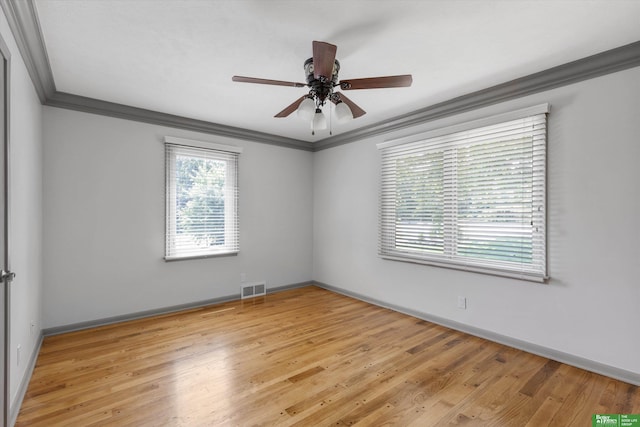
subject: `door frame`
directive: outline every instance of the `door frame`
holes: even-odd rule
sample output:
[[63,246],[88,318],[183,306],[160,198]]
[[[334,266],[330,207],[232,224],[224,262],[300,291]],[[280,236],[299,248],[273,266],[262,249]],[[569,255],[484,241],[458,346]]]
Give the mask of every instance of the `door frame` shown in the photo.
[[[11,53],[4,39],[0,33],[0,65],[4,71],[4,77],[0,83],[3,87],[4,97],[0,101],[4,104],[3,113],[4,129],[0,129],[1,140],[0,144],[4,154],[4,159],[1,172],[4,176],[4,187],[0,190],[3,204],[0,208],[5,210],[4,224],[0,224],[4,229],[4,242],[0,242],[4,247],[4,259],[0,259],[4,270],[10,271],[9,243],[10,221],[9,214],[10,190],[9,182],[10,174],[9,166],[10,144],[10,123],[10,83]],[[1,338],[4,342],[4,353],[1,379],[4,393],[0,403],[2,415],[2,426],[10,426],[10,405],[11,401],[10,394],[10,315],[11,279],[2,284],[4,295],[4,307],[0,307],[1,313],[4,317],[4,326]]]

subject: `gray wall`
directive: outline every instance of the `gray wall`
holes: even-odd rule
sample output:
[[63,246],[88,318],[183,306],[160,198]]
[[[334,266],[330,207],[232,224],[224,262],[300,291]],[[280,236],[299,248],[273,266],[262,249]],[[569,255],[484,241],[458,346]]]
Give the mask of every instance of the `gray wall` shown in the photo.
[[[44,327],[55,327],[240,294],[240,273],[245,273],[247,282],[265,280],[269,288],[307,281],[311,278],[312,258],[312,153],[252,142],[241,141],[50,107],[44,107],[44,130],[46,137],[44,153],[44,264],[47,277],[44,295]],[[164,262],[164,150],[163,139],[165,135],[224,143],[244,147],[239,161],[240,213],[240,251],[239,256]]]
[[[11,268],[17,275],[11,286],[9,359],[10,365],[10,392],[11,410],[15,409],[18,391],[27,373],[30,358],[34,357],[39,341],[42,324],[41,311],[43,275],[42,270],[42,108],[7,22],[3,13],[0,13],[0,34],[8,46],[11,53],[10,86],[9,90],[10,106],[9,136],[11,148],[9,160],[10,164],[10,211],[11,221],[9,233],[10,237],[10,254]],[[20,360],[17,359],[17,345],[22,347]],[[32,320],[36,324],[32,331],[31,325]]]
[[[12,52],[11,84],[12,248],[12,268],[17,272],[11,301],[10,388],[12,402],[26,379],[29,358],[35,356],[40,329],[54,327],[238,294],[241,272],[251,281],[266,280],[271,287],[315,279],[343,290],[560,351],[633,372],[640,372],[640,344],[634,331],[640,322],[639,300],[640,230],[640,169],[637,165],[640,155],[640,68],[632,69],[386,135],[315,153],[310,153],[41,106],[3,14],[0,14],[0,33]],[[377,142],[544,102],[552,103],[549,131],[549,272],[552,278],[548,285],[383,260],[377,257],[378,166]],[[240,184],[241,253],[234,257],[164,263],[162,259],[164,232],[164,178],[162,137],[167,135],[242,145]],[[457,295],[468,297],[468,310],[456,309]],[[16,346],[22,345],[22,360],[16,360]]]
[[[353,294],[358,294],[412,311],[438,317],[640,374],[640,341],[636,338],[640,317],[640,244],[640,168],[638,164],[640,157],[640,67],[425,124],[419,127],[318,152],[314,156],[314,279]],[[377,142],[538,104],[551,103],[548,138],[548,251],[550,282],[546,285],[434,267],[384,260],[377,257],[379,156]],[[467,296],[468,310],[460,310],[456,306],[458,296]]]

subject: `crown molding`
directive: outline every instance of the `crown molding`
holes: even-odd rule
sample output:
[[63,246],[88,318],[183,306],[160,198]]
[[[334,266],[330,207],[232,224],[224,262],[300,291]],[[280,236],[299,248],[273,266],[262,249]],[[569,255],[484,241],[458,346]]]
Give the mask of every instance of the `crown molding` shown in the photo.
[[204,121],[110,102],[57,91],[43,39],[35,7],[34,0],[0,0],[0,5],[4,12],[21,54],[42,104],[67,109],[188,130],[315,152],[402,129],[408,127],[502,102],[634,67],[640,66],[640,41],[620,47],[471,93],[338,135],[311,142]]
[[525,96],[631,68],[640,66],[640,41],[626,45],[536,73],[455,98],[403,115],[316,142],[313,151],[317,151],[357,141],[364,138],[376,136],[419,124]]
[[40,101],[44,105],[159,125],[252,141],[291,148],[312,151],[313,147],[311,142],[209,122],[101,100],[57,91],[45,46],[39,21],[33,0],[0,0],[0,5],[6,17]]
[[29,0],[22,1],[18,0],[0,0],[0,5],[7,19],[8,23],[41,103],[45,103],[46,99],[56,91],[55,85],[39,22],[33,1]]
[[224,125],[202,120],[193,119],[161,112],[110,102],[63,92],[56,91],[43,102],[44,105],[95,114],[158,125],[215,135],[251,141],[301,150],[312,151],[312,144],[305,141]]

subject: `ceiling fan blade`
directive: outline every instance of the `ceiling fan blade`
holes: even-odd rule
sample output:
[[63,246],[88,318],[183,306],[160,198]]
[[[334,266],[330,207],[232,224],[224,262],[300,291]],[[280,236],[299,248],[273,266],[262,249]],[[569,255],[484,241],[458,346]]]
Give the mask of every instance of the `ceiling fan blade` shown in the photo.
[[289,116],[292,112],[296,111],[304,99],[308,97],[308,95],[303,95],[298,99],[274,116],[274,117],[279,118],[281,118]]
[[253,83],[270,85],[274,85],[296,87],[304,87],[308,85],[302,83],[285,81],[256,78],[240,76],[233,76],[231,81],[238,82]]
[[336,104],[340,101],[344,102],[351,110],[354,119],[360,117],[367,113],[357,105],[343,94],[339,92],[335,92],[331,100]]
[[337,46],[325,42],[313,41],[313,55],[314,77],[319,80],[321,76],[330,81],[332,77],[335,59],[337,50]]
[[367,78],[343,80],[339,83],[342,90],[368,89],[381,88],[408,87],[412,84],[412,75],[398,75],[396,76],[390,76]]

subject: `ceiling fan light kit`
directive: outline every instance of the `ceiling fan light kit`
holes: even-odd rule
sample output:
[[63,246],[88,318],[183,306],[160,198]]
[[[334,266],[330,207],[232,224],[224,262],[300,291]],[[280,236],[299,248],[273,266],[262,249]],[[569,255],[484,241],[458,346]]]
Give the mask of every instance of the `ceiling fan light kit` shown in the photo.
[[310,123],[313,135],[316,130],[327,129],[327,120],[321,109],[329,99],[335,105],[335,113],[338,123],[345,123],[367,113],[341,93],[333,90],[336,86],[343,90],[405,87],[412,86],[412,75],[389,76],[355,79],[344,81],[339,81],[340,62],[336,59],[337,46],[324,42],[312,41],[313,56],[304,62],[306,84],[302,83],[238,76],[233,76],[232,81],[239,82],[309,88],[308,94],[301,97],[273,117],[281,118],[289,116],[292,112],[296,111],[298,117]]
[[315,102],[312,97],[304,97],[306,98],[302,101],[297,109],[297,116],[304,121],[309,122],[312,120],[315,113],[316,106]]
[[311,128],[312,132],[316,130],[323,130],[327,128],[327,121],[325,116],[320,108],[316,108],[311,124]]
[[335,112],[336,118],[339,123],[345,123],[349,121],[354,119],[353,113],[346,103],[341,101],[336,104],[335,108]]

